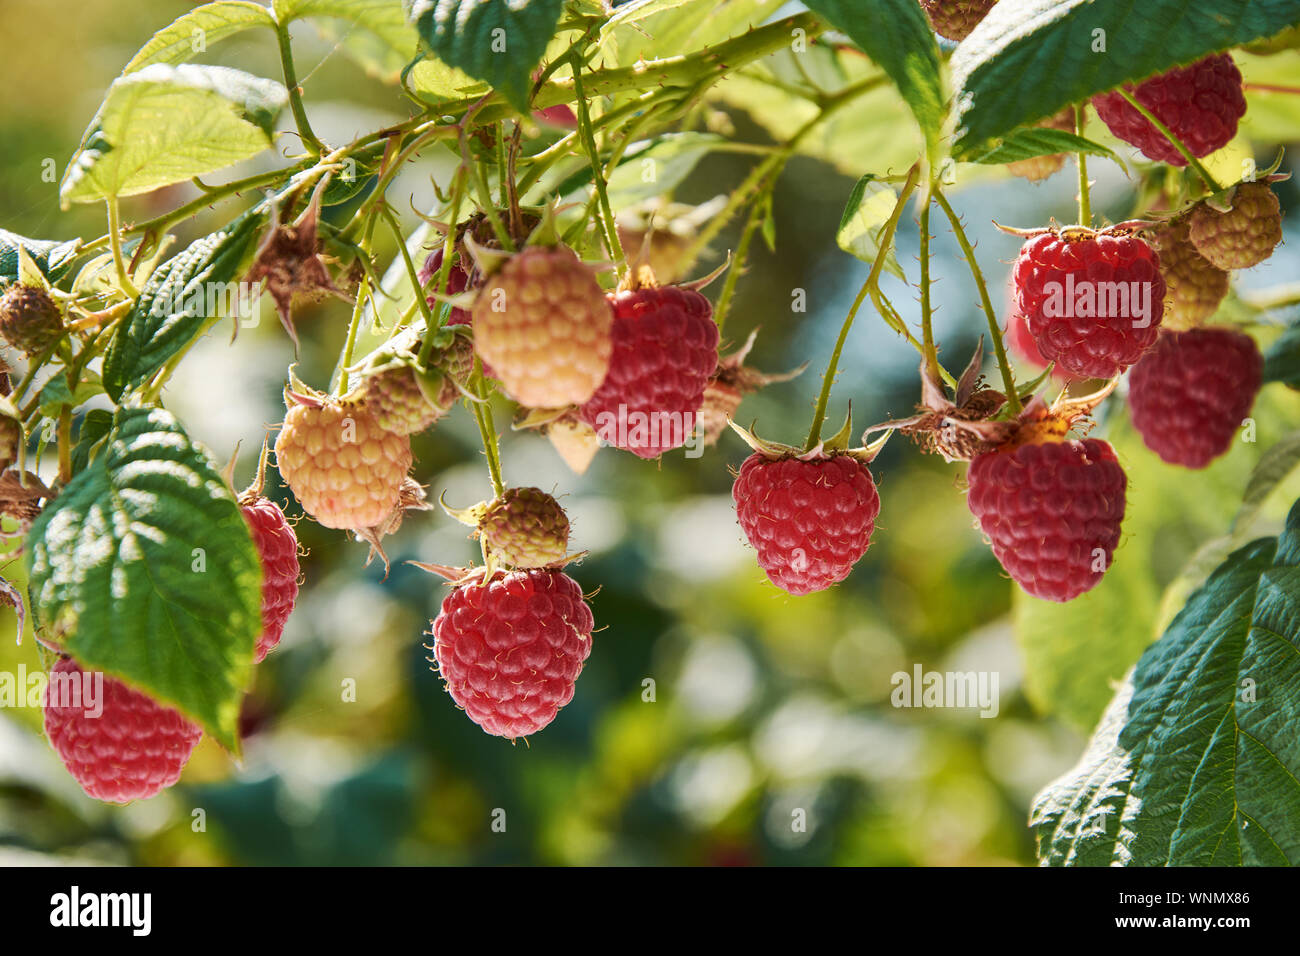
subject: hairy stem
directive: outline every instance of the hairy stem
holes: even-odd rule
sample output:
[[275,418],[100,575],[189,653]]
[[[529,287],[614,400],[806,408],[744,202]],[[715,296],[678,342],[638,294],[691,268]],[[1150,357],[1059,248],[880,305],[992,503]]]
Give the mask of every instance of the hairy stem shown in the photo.
[[580,138],[592,170],[593,184],[598,200],[601,224],[607,250],[613,261],[620,280],[626,275],[627,269],[626,257],[618,236],[617,227],[609,200],[606,181],[592,127],[589,106],[584,90],[582,75],[582,60],[575,52],[572,58],[573,78],[575,89]]
[[[1079,215],[1079,224],[1086,227],[1091,227],[1090,188],[1088,175],[1086,154],[1081,151],[1076,153],[1079,179],[1079,193],[1078,197]],[[1084,120],[1084,105],[1077,105],[1074,109],[1074,126],[1076,135],[1082,136]]]
[[116,273],[119,285],[123,291],[132,299],[138,298],[139,292],[134,285],[128,274],[121,244],[120,213],[117,196],[109,196],[106,203],[107,207],[109,238]]
[[738,242],[734,258],[730,266],[714,312],[715,321],[721,334],[728,316],[731,304],[740,276],[744,270],[753,236],[761,225],[778,176],[774,172],[763,184],[753,202]]
[[298,132],[305,145],[318,155],[323,152],[324,147],[313,131],[306,115],[294,65],[289,29],[287,23],[277,23],[276,28],[278,46],[285,84],[289,97],[290,106]]

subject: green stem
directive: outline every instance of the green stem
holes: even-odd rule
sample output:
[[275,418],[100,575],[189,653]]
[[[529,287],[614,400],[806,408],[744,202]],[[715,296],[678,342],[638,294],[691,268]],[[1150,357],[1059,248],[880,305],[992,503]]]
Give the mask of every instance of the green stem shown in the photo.
[[1175,147],[1205,183],[1210,192],[1218,192],[1222,189],[1205,168],[1189,149],[1169,128],[1148,109],[1129,91],[1121,87],[1117,90],[1123,98],[1175,146]]
[[379,207],[380,213],[390,227],[405,265],[414,294],[416,304],[426,323],[426,329],[434,328],[436,323],[429,307],[419,279],[418,270],[412,259],[399,222],[389,206],[385,205]]
[[773,174],[763,184],[751,207],[736,248],[735,256],[730,266],[714,312],[715,321],[721,334],[728,316],[735,290],[746,263],[753,236],[761,225],[766,207],[779,175]]
[[[335,394],[339,396],[346,395],[350,384],[350,374],[348,370],[352,363],[361,317],[370,292],[370,280],[368,274],[363,276],[358,286],[357,296],[342,353],[339,360],[339,375],[337,388]],[[359,245],[362,254],[369,255],[376,218],[373,213],[367,222],[364,235]],[[399,245],[404,247],[399,238]]]
[[918,219],[920,242],[919,249],[920,271],[920,300],[922,324],[922,352],[927,372],[932,378],[938,378],[938,362],[933,330],[933,312],[931,292],[930,263],[930,222],[931,188],[928,184],[919,200],[921,207]]
[[582,59],[575,52],[571,59],[575,89],[580,138],[592,170],[593,184],[598,199],[601,225],[603,230],[606,247],[613,261],[620,280],[627,274],[627,260],[618,235],[617,227],[609,200],[606,181],[594,136],[588,103],[584,90],[582,75]]
[[[494,424],[491,409],[487,401],[469,402],[479,428],[490,477],[495,496],[499,497],[505,492],[505,485],[503,480],[499,452],[499,441]],[[475,393],[482,399],[486,398],[481,360],[475,357]]]
[[[1079,224],[1090,228],[1092,220],[1090,205],[1090,188],[1088,175],[1086,154],[1081,151],[1076,154],[1077,160],[1079,180]],[[1083,105],[1077,105],[1074,110],[1075,118],[1075,134],[1081,137],[1084,123],[1084,109]]]
[[118,281],[123,292],[133,299],[138,298],[139,293],[128,275],[121,245],[120,214],[117,196],[109,196],[106,203],[108,219],[109,240]]
[[[464,166],[459,166],[453,178],[449,220],[447,224],[447,232],[444,238],[442,259],[433,287],[437,294],[445,294],[452,265],[461,205],[465,194],[465,178],[467,171]],[[426,368],[440,324],[429,323],[426,327],[418,358],[420,368]],[[423,291],[417,295],[423,297]]]
[[298,132],[305,145],[318,155],[324,151],[324,147],[313,131],[306,115],[295,70],[288,27],[287,23],[277,23],[276,32],[285,85],[288,92],[290,105]]
[[988,325],[1003,383],[1008,405],[1012,413],[1018,413],[1022,408],[1003,340],[1001,329],[973,249],[959,218],[941,190],[936,190],[934,197],[947,216],[964,255],[979,292],[982,306],[987,318]]
[[805,445],[805,451],[810,451],[818,445],[825,418],[831,390],[842,351],[857,314],[867,297],[877,285],[904,207],[919,182],[919,164],[913,166],[896,202],[895,207],[882,229],[878,251],[868,276],[853,303],[843,323],[824,376],[812,423]]

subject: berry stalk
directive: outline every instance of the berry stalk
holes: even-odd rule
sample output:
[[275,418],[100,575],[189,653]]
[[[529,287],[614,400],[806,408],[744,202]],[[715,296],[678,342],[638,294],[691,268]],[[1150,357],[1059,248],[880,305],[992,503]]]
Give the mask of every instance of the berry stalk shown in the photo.
[[114,264],[119,285],[124,292],[132,299],[138,298],[139,292],[135,287],[128,274],[122,250],[121,241],[120,213],[117,196],[113,195],[106,200],[109,238]]
[[[1078,168],[1079,182],[1079,224],[1091,228],[1090,190],[1088,175],[1086,154],[1080,150],[1076,155]],[[1076,135],[1082,136],[1084,121],[1084,107],[1081,103],[1074,108],[1074,126]]]
[[[433,288],[437,294],[445,294],[448,285],[456,239],[456,229],[465,193],[466,166],[458,166],[453,176],[451,200],[448,208],[450,213],[443,245],[442,256],[438,271],[433,282]],[[435,323],[431,322],[427,326],[418,357],[420,368],[427,368],[434,342],[434,337],[442,322]],[[417,299],[424,297],[423,291],[417,291]]]
[[1005,347],[1000,326],[988,292],[987,286],[975,256],[973,248],[957,215],[941,190],[935,189],[934,197],[949,219],[953,232],[958,241],[979,291],[982,307],[986,315],[995,353],[1003,382],[1008,407],[1013,416],[1022,409]]
[[922,352],[928,374],[933,378],[938,378],[938,361],[933,332],[933,312],[931,295],[930,262],[930,223],[931,187],[927,186],[924,194],[921,198],[921,208],[918,218],[919,233],[920,291],[920,302],[922,317]]
[[618,275],[621,280],[627,271],[627,260],[618,237],[617,228],[608,196],[607,186],[592,128],[588,102],[586,98],[581,74],[583,65],[581,57],[574,50],[571,59],[575,90],[580,139],[591,167],[594,186],[598,200],[601,224],[607,249],[614,263]]
[[300,137],[306,146],[319,156],[324,150],[323,145],[314,133],[307,118],[295,69],[289,32],[287,24],[277,22],[276,27],[277,40],[285,85],[288,92],[291,111]]
[[1137,111],[1163,135],[1174,146],[1201,178],[1211,193],[1219,192],[1222,188],[1214,179],[1199,160],[1183,142],[1172,132],[1170,128],[1141,103],[1132,93],[1121,87],[1117,91],[1125,101]]
[[901,191],[893,211],[882,229],[878,252],[868,276],[853,303],[843,323],[822,382],[822,385],[804,451],[810,451],[818,445],[825,418],[830,394],[842,350],[857,314],[862,304],[878,283],[904,207],[919,182],[919,164],[914,164]]
[[762,222],[779,174],[774,172],[762,185],[753,202],[738,242],[734,259],[729,269],[714,312],[714,318],[720,334],[724,327],[737,284],[746,262],[753,237]]
[[[363,276],[359,284],[355,303],[342,353],[339,361],[337,395],[346,395],[349,385],[350,374],[348,370],[351,365],[360,323],[360,318],[370,293],[370,281],[368,274]],[[362,255],[369,255],[377,213],[383,207],[376,207],[367,220],[364,235],[359,245]],[[404,244],[399,239],[399,244],[404,249]]]

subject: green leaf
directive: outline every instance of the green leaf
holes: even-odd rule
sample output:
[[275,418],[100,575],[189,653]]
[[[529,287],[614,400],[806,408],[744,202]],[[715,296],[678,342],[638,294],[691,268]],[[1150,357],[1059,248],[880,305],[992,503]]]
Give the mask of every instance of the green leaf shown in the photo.
[[631,66],[642,60],[651,60],[684,54],[717,44],[763,23],[783,5],[784,0],[649,0],[620,5],[602,27],[600,33],[600,61],[608,66]]
[[209,46],[237,33],[256,27],[275,28],[275,22],[264,5],[244,0],[219,0],[198,7],[181,16],[158,32],[136,53],[123,70],[124,76],[154,64],[174,65],[187,62],[206,51]]
[[274,9],[277,19],[282,23],[304,18],[326,18],[343,22],[347,29],[337,32],[344,50],[372,74],[388,82],[396,82],[402,70],[415,56],[418,43],[415,30],[408,21],[401,0],[275,0]]
[[57,374],[51,377],[40,391],[39,400],[39,409],[42,415],[51,418],[56,417],[63,406],[77,407],[104,391],[98,375],[92,371],[84,371],[75,391],[69,388],[66,375]]
[[71,462],[73,475],[80,474],[90,463],[92,459],[98,452],[100,444],[112,429],[113,421],[113,413],[103,409],[90,409],[81,421],[76,444],[72,449]]
[[30,586],[36,623],[86,668],[105,671],[182,711],[233,753],[239,750],[238,717],[260,627],[260,570],[257,554],[236,500],[206,451],[192,442],[178,422],[164,409],[121,409],[104,448],[92,464],[72,480],[35,522],[27,538]]
[[232,304],[240,304],[242,288],[235,280],[243,274],[266,213],[261,207],[256,207],[225,228],[201,238],[156,269],[112,339],[103,363],[104,388],[116,403],[126,389],[143,384],[172,357],[231,310]]
[[1162,637],[1143,655],[1109,707],[1079,764],[1036,796],[1030,822],[1038,839],[1040,861],[1056,865],[1283,865],[1300,863],[1300,722],[1300,503],[1296,504],[1280,538],[1261,539],[1233,553],[1191,598]]
[[0,228],[0,284],[17,281],[19,270],[19,248],[23,249],[49,280],[56,281],[69,271],[78,251],[80,240],[58,241],[30,239]]
[[509,103],[521,112],[527,112],[532,72],[541,59],[554,33],[563,7],[563,0],[512,0],[508,4],[496,0],[411,0],[410,20],[415,23],[420,37],[432,53],[447,64],[488,83],[503,94]]
[[1267,349],[1264,356],[1263,382],[1280,382],[1293,389],[1300,389],[1300,323],[1290,328]]
[[870,4],[856,0],[807,0],[807,6],[843,32],[889,75],[914,114],[925,136],[932,158],[937,157],[937,146],[946,114],[946,98],[940,66],[939,52],[934,35],[919,5],[913,0],[874,0]]
[[1011,133],[986,152],[971,157],[970,161],[983,164],[998,165],[1024,160],[1039,156],[1063,153],[1083,153],[1110,158],[1123,165],[1118,156],[1108,147],[1066,131],[1033,127],[1025,127]]
[[[879,252],[879,240],[881,231],[897,204],[897,195],[893,189],[880,181],[871,173],[856,182],[846,204],[836,236],[836,240],[841,249],[870,264],[874,262]],[[892,249],[887,254],[884,268],[892,274],[907,281]]]
[[425,102],[432,105],[483,96],[490,87],[460,70],[449,66],[438,59],[426,58],[414,64],[406,75],[406,85]]
[[64,205],[134,195],[218,170],[248,158],[272,145],[274,123],[288,96],[280,83],[224,67],[189,65],[173,66],[159,63],[144,68],[115,80],[67,169],[59,194]]
[[1079,0],[1001,0],[954,53],[950,63],[956,91],[957,128],[954,155],[964,158],[986,151],[994,139],[1088,97],[1259,38],[1269,36],[1300,21],[1300,0],[1145,0],[1141,4]]

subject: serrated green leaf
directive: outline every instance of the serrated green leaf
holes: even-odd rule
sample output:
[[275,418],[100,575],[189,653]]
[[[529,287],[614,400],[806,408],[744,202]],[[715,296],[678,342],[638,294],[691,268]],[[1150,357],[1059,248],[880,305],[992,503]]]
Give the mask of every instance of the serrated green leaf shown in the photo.
[[71,456],[72,475],[78,475],[89,465],[102,441],[112,429],[113,413],[104,409],[91,409],[86,413],[81,422],[76,443],[73,448]]
[[1040,861],[1055,865],[1289,865],[1300,863],[1300,724],[1300,503],[1295,505],[1281,537],[1259,540],[1232,554],[1195,593],[1161,638],[1144,654],[1112,702],[1079,764],[1038,794],[1029,820],[1038,838]]
[[[841,249],[870,264],[874,262],[879,252],[879,239],[882,230],[897,204],[897,195],[891,187],[879,181],[876,176],[869,174],[860,178],[849,195],[835,238]],[[892,249],[889,249],[884,267],[889,273],[907,281]]]
[[420,38],[432,53],[447,64],[489,84],[503,94],[509,103],[521,112],[527,111],[532,72],[542,58],[554,33],[563,7],[563,0],[515,0],[505,3],[494,0],[411,0],[409,18],[416,26]]
[[406,85],[425,102],[432,105],[482,96],[489,88],[487,84],[473,78],[463,71],[452,67],[435,58],[425,58],[414,64],[406,74]]
[[85,668],[105,671],[181,710],[233,753],[239,750],[238,717],[260,627],[260,570],[257,554],[236,500],[206,451],[193,443],[175,418],[162,409],[124,409],[119,412],[104,449],[43,511],[28,535],[28,564],[35,622]]
[[98,375],[92,371],[84,371],[75,391],[69,388],[66,376],[57,374],[50,378],[40,391],[39,400],[39,409],[41,414],[47,417],[55,417],[63,406],[77,407],[104,391]]
[[250,157],[272,145],[274,121],[288,99],[282,84],[228,68],[187,64],[178,66],[156,63],[115,80],[66,171],[60,192],[63,205],[134,195],[219,170]]
[[1001,0],[954,53],[951,62],[958,120],[954,154],[962,159],[986,151],[990,143],[1015,128],[1053,114],[1066,105],[1238,45],[1274,34],[1300,20],[1300,0],[1146,0],[1142,3],[1097,3],[1090,0]]
[[1066,131],[1033,127],[1026,127],[1014,131],[987,151],[971,158],[972,162],[991,165],[1000,165],[1046,155],[1065,153],[1072,154],[1081,152],[1113,159],[1122,165],[1121,161],[1112,150],[1091,140]]
[[937,147],[946,114],[946,98],[937,43],[925,15],[915,0],[874,0],[870,4],[854,0],[807,0],[807,6],[844,33],[888,74],[911,109],[924,134],[933,159],[937,162]]
[[23,249],[35,264],[50,281],[56,281],[70,270],[80,244],[79,240],[58,241],[30,239],[0,228],[0,284],[16,281],[19,273],[19,248]]
[[243,274],[267,212],[258,206],[225,228],[201,238],[156,269],[112,339],[103,363],[104,390],[117,402],[126,389],[144,383],[174,355],[228,312],[231,304],[241,302],[237,281]]
[[680,55],[714,45],[762,24],[783,5],[784,0],[650,0],[623,4],[616,9],[600,30],[600,61],[608,66],[631,66],[640,61]]
[[205,53],[210,46],[228,37],[255,27],[275,28],[275,22],[264,5],[244,0],[218,0],[198,7],[179,17],[166,27],[156,32],[128,63],[123,70],[124,75],[136,72],[145,67],[155,64],[173,65],[187,62]]

